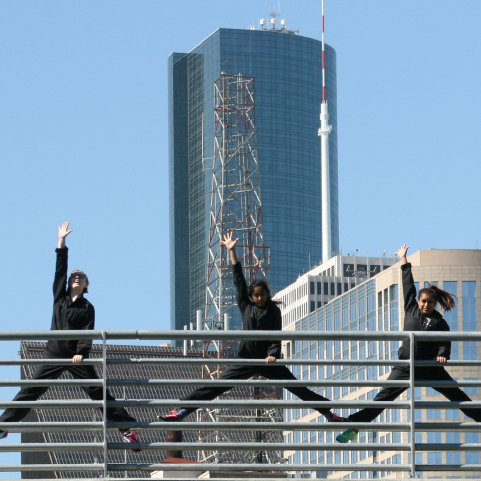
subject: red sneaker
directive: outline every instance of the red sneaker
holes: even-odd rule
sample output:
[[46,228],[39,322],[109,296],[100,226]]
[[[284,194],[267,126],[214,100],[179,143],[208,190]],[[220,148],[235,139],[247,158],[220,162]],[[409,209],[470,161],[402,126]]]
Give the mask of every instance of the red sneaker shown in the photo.
[[[139,435],[137,431],[132,430],[128,432],[123,434],[123,438],[124,442],[138,444],[140,444]],[[140,446],[132,449],[135,452],[139,452],[143,450]]]
[[177,410],[171,410],[169,414],[164,415],[160,415],[159,414],[158,419],[165,422],[178,422],[182,421],[182,419],[179,415]]
[[340,416],[335,413],[333,413],[332,416],[332,418],[327,421],[330,422],[348,422],[350,421],[346,418]]

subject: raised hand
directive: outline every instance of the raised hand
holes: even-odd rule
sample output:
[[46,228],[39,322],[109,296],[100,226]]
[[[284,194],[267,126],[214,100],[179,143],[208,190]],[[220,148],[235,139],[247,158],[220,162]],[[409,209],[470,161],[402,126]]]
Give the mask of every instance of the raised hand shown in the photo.
[[402,259],[406,258],[407,252],[409,248],[410,247],[406,245],[408,244],[403,244],[395,254],[401,259]]
[[233,236],[234,231],[229,232],[229,233],[224,235],[223,240],[220,241],[222,246],[224,246],[230,251],[234,249],[239,239],[237,238],[233,240],[232,238]]
[[58,240],[59,238],[58,244],[58,248],[62,248],[65,247],[65,239],[72,231],[73,230],[68,230],[69,225],[69,221],[67,221],[62,224],[62,225],[58,227]]

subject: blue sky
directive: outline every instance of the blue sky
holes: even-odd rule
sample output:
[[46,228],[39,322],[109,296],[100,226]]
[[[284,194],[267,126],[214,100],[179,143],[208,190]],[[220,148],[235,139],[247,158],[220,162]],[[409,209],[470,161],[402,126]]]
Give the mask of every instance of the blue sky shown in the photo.
[[[96,308],[98,329],[169,329],[167,58],[172,51],[187,52],[219,27],[244,29],[277,7],[277,2],[214,0],[174,2],[148,0],[0,1],[0,267],[0,301],[3,329],[47,329],[50,325],[57,225],[68,219],[74,231],[68,239],[72,267],[86,270],[92,283],[89,298]],[[474,248],[481,239],[479,212],[481,205],[480,128],[481,96],[479,86],[481,41],[479,0],[447,1],[326,0],[326,41],[337,50],[340,220],[341,245],[344,253],[355,251],[377,255],[380,250],[394,251],[405,241],[415,250],[431,248]],[[283,0],[280,5],[281,17],[304,36],[320,38],[320,1]],[[4,343],[2,358],[17,357],[18,342]],[[0,464],[19,463],[19,455],[0,454]],[[18,378],[18,368],[2,369],[2,378]],[[17,389],[3,389],[1,399],[10,399]]]

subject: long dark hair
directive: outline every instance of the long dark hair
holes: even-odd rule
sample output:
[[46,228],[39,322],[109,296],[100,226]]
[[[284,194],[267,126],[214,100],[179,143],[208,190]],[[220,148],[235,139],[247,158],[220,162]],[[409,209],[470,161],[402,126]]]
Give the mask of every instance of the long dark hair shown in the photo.
[[433,297],[435,301],[441,305],[445,311],[449,311],[456,306],[456,302],[457,296],[450,293],[441,289],[435,285],[429,283],[429,286],[420,290],[419,293],[419,299],[422,293]]
[[275,306],[284,304],[283,303],[282,301],[277,301],[272,299],[272,296],[267,282],[264,280],[258,279],[260,280],[254,280],[249,286],[248,290],[248,294],[251,298],[253,292],[256,287],[260,287],[264,289],[267,295],[268,301],[272,302]]

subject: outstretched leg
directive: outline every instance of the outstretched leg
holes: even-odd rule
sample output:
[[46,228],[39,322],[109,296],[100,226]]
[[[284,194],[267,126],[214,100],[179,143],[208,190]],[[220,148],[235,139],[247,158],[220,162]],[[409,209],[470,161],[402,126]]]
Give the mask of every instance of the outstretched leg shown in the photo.
[[[366,408],[348,416],[347,421],[350,422],[370,422],[373,420],[383,412],[385,408]],[[399,397],[407,388],[405,387],[385,387],[378,393],[374,399],[374,401],[382,401],[380,402],[392,401]],[[409,380],[410,376],[410,371],[409,367],[405,367],[395,366],[392,370],[387,380]],[[357,429],[349,429],[336,437],[337,442],[345,443],[356,438],[358,431]]]
[[[79,379],[99,379],[92,365],[69,365],[67,368],[74,378]],[[123,407],[107,407],[107,420],[115,422],[130,422],[135,423],[136,421]],[[102,386],[82,386],[82,388],[89,397],[93,400],[103,400],[103,390]],[[107,388],[107,401],[115,401],[115,398],[111,394]],[[122,432],[126,431],[124,428]],[[101,412],[102,408],[100,408]]]
[[[269,364],[269,365],[261,367],[260,374],[268,379],[283,380],[298,380],[287,367],[282,365]],[[284,388],[304,401],[328,401],[330,400],[304,386],[296,387],[290,387],[284,386]],[[341,417],[336,414],[331,412],[330,408],[312,408],[325,416],[329,422],[342,422],[347,419]]]
[[[74,378],[79,379],[99,379],[92,365],[69,365],[67,368]],[[106,415],[108,421],[136,423],[136,419],[129,415],[127,411],[122,407],[108,407]],[[89,397],[94,400],[103,400],[103,390],[102,386],[82,386],[82,388]],[[139,444],[138,434],[137,431],[127,428],[119,428],[125,442],[132,443],[135,445]],[[106,397],[108,401],[116,401],[107,388]],[[133,451],[137,452],[141,451],[141,448],[133,448]],[[102,408],[99,409],[103,412]]]
[[[67,367],[63,365],[45,365],[43,364],[38,366],[30,380],[53,379],[57,379]],[[14,401],[35,401],[50,388],[47,386],[34,386],[30,387],[23,387],[13,400]],[[17,422],[22,420],[30,412],[31,408],[7,408],[0,417],[0,422]]]
[[[239,366],[236,365],[227,367],[218,378],[221,380],[235,380],[248,379],[258,373],[258,366],[251,367],[247,366]],[[181,400],[212,400],[232,388],[231,386],[221,387],[210,387],[206,386],[195,390],[183,398]],[[186,413],[184,417],[199,409],[194,407],[190,407],[188,408],[183,408]]]
[[[435,387],[434,389],[445,396],[448,400],[458,402],[471,401],[471,398],[463,391],[458,387]],[[426,370],[423,369],[416,377],[418,379],[441,380],[452,381],[453,379],[447,371],[441,366]],[[461,411],[467,416],[478,422],[481,422],[481,408],[461,408]]]
[[[181,401],[189,400],[212,400],[232,388],[232,386],[216,387],[205,386],[197,389],[181,399]],[[250,367],[248,366],[239,366],[235,365],[229,367],[220,374],[219,379],[223,380],[236,379],[248,379],[257,374],[258,368],[257,366]],[[182,421],[185,417],[199,409],[196,407],[190,407],[186,408],[182,407],[179,411],[173,410],[168,414],[158,416],[161,421]]]

